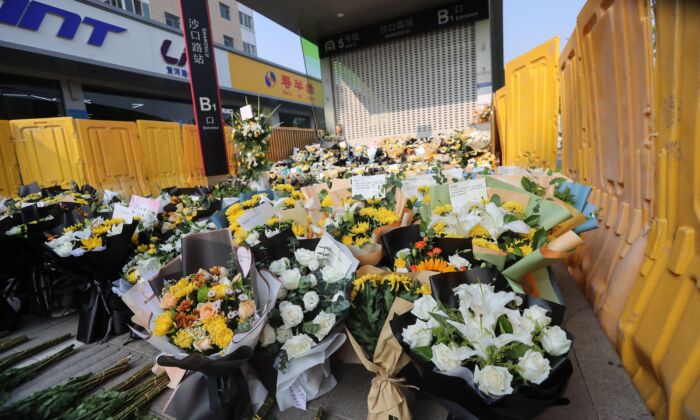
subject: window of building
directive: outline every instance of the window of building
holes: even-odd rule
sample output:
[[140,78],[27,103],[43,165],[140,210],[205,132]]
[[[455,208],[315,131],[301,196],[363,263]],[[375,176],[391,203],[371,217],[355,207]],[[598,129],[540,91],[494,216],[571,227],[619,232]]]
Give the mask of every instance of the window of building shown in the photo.
[[124,9],[124,7],[122,1],[123,0],[104,0],[104,2],[114,7]]
[[165,13],[165,22],[167,25],[179,30],[180,28],[180,19],[179,17],[166,12]]
[[243,42],[243,49],[246,54],[253,56],[257,56],[256,46],[254,44],[246,43],[248,42]]
[[241,25],[246,28],[253,30],[253,20],[252,16],[247,14],[240,11],[239,12],[239,20]]
[[59,83],[52,80],[37,79],[7,74],[0,74],[0,120],[56,117],[65,116],[62,97]]
[[280,112],[279,117],[281,126],[286,127],[311,128],[311,118],[308,116],[302,116]]
[[224,45],[230,48],[234,48],[234,40],[232,37],[225,35],[223,35]]
[[84,87],[85,106],[90,119],[125,121],[134,121],[140,119],[167,121],[182,123],[193,123],[194,119],[192,103],[188,101],[181,101],[147,96],[140,94],[131,95],[124,92],[114,92],[91,87]]
[[220,4],[219,2],[221,16],[223,19],[230,20],[230,7],[220,2]]
[[147,18],[150,18],[150,11],[148,3],[141,0],[104,0],[104,2],[110,5],[140,16]]

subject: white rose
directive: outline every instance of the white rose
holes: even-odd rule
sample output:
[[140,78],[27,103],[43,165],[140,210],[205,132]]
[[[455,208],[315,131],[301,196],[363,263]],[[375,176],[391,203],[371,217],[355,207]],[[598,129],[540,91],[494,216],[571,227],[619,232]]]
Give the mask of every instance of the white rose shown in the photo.
[[298,288],[299,281],[301,277],[301,274],[299,269],[295,267],[295,268],[284,270],[280,275],[282,281],[282,285],[285,289],[290,290],[294,290]]
[[204,337],[194,342],[193,345],[195,349],[201,352],[204,352],[211,349],[212,347],[212,343],[210,338],[208,337]]
[[549,354],[555,356],[560,356],[565,354],[569,351],[572,342],[567,337],[565,331],[558,326],[554,326],[545,328],[541,343],[544,349]]
[[60,257],[66,257],[70,255],[72,251],[72,244],[69,242],[65,242],[67,243],[64,243],[59,246],[53,248],[53,251]]
[[338,266],[330,265],[325,265],[321,270],[322,275],[323,279],[326,283],[336,283],[344,278],[345,272],[341,271]]
[[449,256],[448,259],[449,264],[456,268],[458,270],[462,270],[460,269],[464,268],[468,269],[470,266],[470,264],[468,260],[456,254],[453,255]]
[[479,390],[487,394],[494,396],[507,395],[512,393],[513,391],[511,384],[513,377],[506,367],[487,365],[481,371],[477,365],[474,374],[474,381],[478,386]]
[[530,349],[519,359],[518,364],[521,376],[526,380],[535,384],[541,384],[549,375],[550,369],[550,362],[541,353]]
[[336,318],[335,314],[325,312],[321,312],[313,319],[313,323],[320,326],[319,330],[315,334],[316,338],[320,341],[327,335],[335,324]]
[[308,335],[304,334],[299,334],[288,339],[284,344],[282,348],[287,354],[289,360],[291,360],[310,350],[314,343],[313,339],[311,339]]
[[430,346],[432,339],[432,331],[430,327],[425,321],[417,320],[415,324],[409,326],[403,329],[402,334],[402,339],[412,348]]
[[279,275],[285,270],[289,267],[289,259],[287,258],[282,258],[272,262],[269,267],[270,271],[278,275]]
[[254,246],[260,243],[259,237],[259,233],[256,231],[251,231],[246,237],[245,242],[250,246]]
[[523,310],[523,316],[529,319],[539,326],[543,328],[549,325],[551,321],[551,318],[547,316],[547,309],[541,307],[537,305],[533,305]]
[[310,291],[306,293],[305,293],[303,297],[303,299],[304,307],[306,311],[310,311],[314,310],[317,306],[320,300],[318,294],[314,291]]
[[260,341],[262,347],[266,347],[274,343],[277,339],[275,331],[269,324],[266,324],[263,329],[261,334]]
[[315,275],[313,274],[309,274],[303,278],[308,282],[310,287],[315,287],[317,284],[317,279]]
[[454,345],[449,346],[443,343],[432,346],[432,356],[431,360],[440,371],[446,372],[461,366],[462,362],[476,353],[473,350],[467,347],[458,347]]
[[437,303],[434,298],[430,295],[426,295],[414,301],[414,306],[411,313],[420,319],[427,322],[431,317],[431,312],[434,312],[437,307]]
[[276,335],[276,339],[278,343],[283,344],[290,338],[292,337],[292,332],[290,328],[287,328],[283,326],[280,327],[275,330]]
[[288,301],[282,301],[279,305],[280,314],[282,318],[285,327],[290,328],[294,327],[300,324],[303,320],[303,312],[301,307],[292,303]]
[[277,300],[281,300],[285,298],[288,294],[288,290],[283,287],[280,287],[278,292],[277,299]]
[[317,270],[319,266],[319,262],[315,252],[306,249],[300,248],[295,251],[295,257],[301,265],[309,268],[309,270],[313,271]]
[[405,259],[407,256],[411,255],[411,249],[407,248],[405,248],[400,250],[396,253],[396,257],[399,258]]

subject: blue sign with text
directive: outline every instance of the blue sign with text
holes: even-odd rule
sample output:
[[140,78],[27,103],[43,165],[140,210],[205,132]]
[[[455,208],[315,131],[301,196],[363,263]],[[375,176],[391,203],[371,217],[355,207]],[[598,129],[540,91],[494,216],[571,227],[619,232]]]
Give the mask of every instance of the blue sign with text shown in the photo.
[[86,16],[83,18],[76,13],[37,1],[23,0],[5,0],[0,8],[0,23],[19,27],[27,30],[36,31],[40,28],[45,16],[49,14],[61,17],[63,21],[56,36],[70,40],[74,38],[81,24],[92,26],[92,32],[87,43],[99,47],[103,44],[109,32],[119,33],[124,32],[128,29]]

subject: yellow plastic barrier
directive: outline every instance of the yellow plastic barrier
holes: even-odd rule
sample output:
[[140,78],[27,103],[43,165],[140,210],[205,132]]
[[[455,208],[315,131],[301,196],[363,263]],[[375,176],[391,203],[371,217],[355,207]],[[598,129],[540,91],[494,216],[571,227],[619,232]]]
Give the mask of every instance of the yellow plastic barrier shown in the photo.
[[225,134],[227,150],[227,156],[229,171],[229,175],[236,175],[235,152],[235,145],[233,139],[233,128],[227,125],[223,128],[225,128]]
[[625,366],[646,403],[658,419],[700,419],[700,296],[700,150],[700,55],[700,3],[677,0],[657,2],[656,113],[658,136],[656,140],[657,162],[655,174],[657,195],[654,208],[655,219],[645,251],[645,259],[636,283],[624,307],[619,323],[618,351]]
[[497,126],[497,132],[500,142],[500,148],[501,156],[506,156],[507,140],[507,122],[506,118],[507,114],[507,88],[504,86],[495,92],[493,101],[495,117],[494,120]]
[[136,120],[139,136],[139,141],[143,163],[144,177],[151,194],[157,195],[162,188],[187,185],[187,176],[185,172],[183,145],[180,124],[172,122],[162,122],[142,120]]
[[302,148],[306,145],[312,144],[316,139],[316,133],[314,129],[310,129],[287,127],[278,127],[273,129],[270,139],[270,146],[267,155],[268,159],[273,162],[288,158],[291,154],[294,148]]
[[20,182],[18,166],[11,134],[10,125],[8,121],[0,121],[0,163],[2,169],[0,171],[0,196],[10,197],[17,193]]
[[505,75],[507,91],[507,115],[506,138],[508,142],[502,155],[503,165],[512,165],[523,161],[523,157],[526,152],[534,153],[538,165],[555,168],[557,159],[558,121],[559,109],[559,85],[558,76],[559,54],[559,37],[555,37],[526,53],[508,62],[505,67]]
[[184,150],[185,164],[185,172],[188,178],[187,184],[191,187],[203,185],[207,185],[207,180],[205,175],[197,127],[194,125],[186,124],[182,126],[182,138]]
[[85,173],[87,182],[97,188],[121,192],[128,196],[133,194],[144,195],[149,193],[141,172],[141,154],[138,145],[138,135],[135,123],[97,120],[74,120],[78,133],[78,142],[85,165]]
[[10,125],[17,158],[22,179],[25,184],[36,181],[43,186],[59,185],[63,187],[69,187],[72,181],[81,184],[85,183],[84,169],[78,146],[72,118],[62,117],[59,118],[11,120]]
[[586,248],[582,253],[582,270],[586,275],[586,293],[600,319],[606,334],[614,342],[616,338],[616,325],[621,310],[634,283],[637,270],[642,262],[645,237],[642,232],[648,228],[653,192],[653,147],[650,134],[651,119],[652,63],[649,11],[643,2],[613,2],[606,0],[589,0],[577,17],[577,48],[581,57],[582,73],[581,95],[586,98],[583,103],[584,122],[592,153],[583,164],[590,166],[590,182],[596,190],[595,199],[604,212],[600,228],[586,236]]

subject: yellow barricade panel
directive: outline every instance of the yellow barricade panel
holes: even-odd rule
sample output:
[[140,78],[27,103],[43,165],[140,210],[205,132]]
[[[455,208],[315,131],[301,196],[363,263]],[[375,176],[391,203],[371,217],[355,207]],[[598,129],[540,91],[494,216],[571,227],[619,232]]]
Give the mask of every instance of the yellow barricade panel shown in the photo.
[[273,129],[270,139],[270,148],[267,155],[269,160],[273,162],[288,158],[291,154],[294,148],[301,148],[312,143],[316,140],[316,132],[312,129],[278,127]]
[[502,160],[504,165],[510,165],[523,161],[525,153],[532,153],[536,159],[536,164],[552,168],[556,167],[557,153],[559,98],[558,66],[559,62],[559,37],[555,37],[530,51],[508,62],[505,67],[505,75],[507,91],[507,108],[506,145]]
[[501,161],[503,162],[506,156],[507,140],[507,88],[504,86],[495,92],[494,99],[495,120],[498,128],[498,135],[500,140],[501,156],[502,156]]
[[579,173],[581,164],[580,159],[580,151],[584,142],[582,138],[583,131],[582,114],[580,96],[579,58],[576,46],[576,36],[574,32],[570,37],[562,52],[559,63],[560,73],[560,101],[562,137],[562,173],[578,182],[584,182]]
[[97,120],[76,120],[75,122],[78,132],[78,141],[82,155],[86,163],[86,171],[87,182],[96,187],[103,189],[121,192],[128,196],[133,194],[142,195],[150,193],[144,182],[141,170],[141,155],[138,146],[138,136],[136,124],[132,122],[124,122]]
[[10,197],[16,194],[20,183],[19,173],[11,131],[9,121],[0,121],[0,165],[2,165],[2,170],[0,170],[0,196]]
[[72,180],[81,185],[85,183],[84,170],[78,147],[72,118],[63,117],[57,118],[14,120],[10,121],[13,139],[22,180],[25,184],[36,181],[43,186],[59,185],[68,188]]
[[700,290],[700,135],[700,44],[700,4],[696,2],[657,2],[656,113],[658,131],[657,148],[655,219],[645,252],[646,258],[641,268],[639,278],[626,303],[620,319],[618,348],[621,358],[647,405],[659,419],[700,418]]
[[207,180],[205,175],[197,127],[191,124],[182,125],[182,136],[185,160],[184,159],[186,172],[188,179],[188,186],[193,187],[203,185],[207,185]]
[[235,155],[235,145],[233,139],[233,129],[231,126],[225,125],[224,130],[226,138],[227,153],[227,157],[229,169],[229,174],[234,176],[236,172]]
[[182,187],[187,185],[187,177],[185,173],[183,145],[180,124],[172,122],[162,122],[143,120],[136,121],[139,135],[139,141],[143,162],[146,181],[152,195],[158,195],[161,189],[174,186]]
[[[582,254],[581,269],[586,275],[586,293],[599,316],[609,338],[616,340],[616,321],[637,274],[635,267],[641,267],[644,245],[633,246],[636,240],[646,240],[641,235],[648,225],[653,195],[652,144],[650,136],[651,116],[651,75],[652,68],[649,12],[644,3],[601,0],[592,0],[587,2],[577,18],[576,43],[581,65],[581,87],[578,92],[583,96],[582,108],[585,145],[580,163],[589,167],[589,181],[596,190],[597,205],[604,209],[603,222],[600,228],[586,237],[587,245]],[[624,264],[625,272],[615,268],[624,259],[630,259]]]

